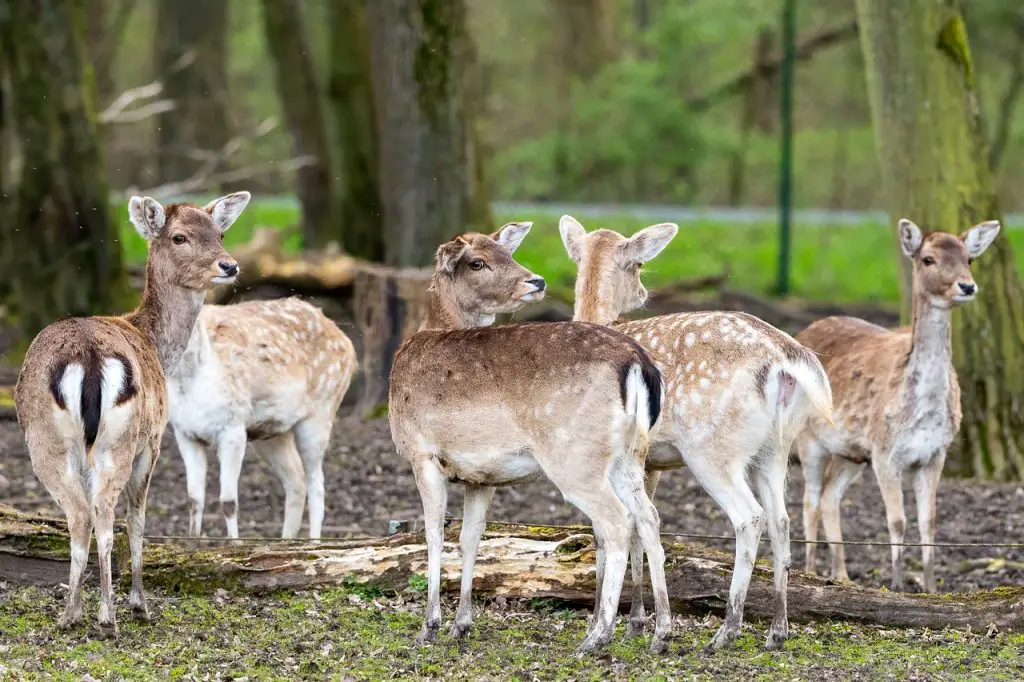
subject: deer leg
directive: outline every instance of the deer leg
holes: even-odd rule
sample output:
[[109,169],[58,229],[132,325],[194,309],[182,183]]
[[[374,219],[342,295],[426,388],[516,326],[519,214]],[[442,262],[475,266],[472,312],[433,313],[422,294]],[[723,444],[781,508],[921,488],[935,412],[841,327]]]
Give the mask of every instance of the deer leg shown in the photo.
[[929,593],[935,593],[937,589],[934,568],[934,546],[929,546],[935,543],[935,514],[937,489],[941,478],[945,457],[945,450],[938,452],[934,458],[926,465],[921,467],[916,471],[914,483],[919,525],[920,537],[922,544],[922,558],[924,570],[924,590]]
[[847,573],[845,561],[845,549],[842,543],[841,518],[840,512],[842,499],[849,488],[861,475],[866,468],[866,464],[851,461],[840,456],[834,456],[830,464],[822,500],[822,514],[825,536],[829,544],[832,577],[837,580],[848,581],[849,577]]
[[788,623],[787,600],[788,577],[791,561],[790,523],[785,504],[785,485],[788,462],[788,448],[775,452],[767,453],[755,471],[755,477],[759,497],[764,507],[767,526],[773,557],[775,614],[764,647],[770,650],[780,650],[788,637]]
[[67,629],[82,622],[83,611],[82,588],[82,576],[87,564],[92,532],[92,524],[88,504],[80,491],[67,490],[60,500],[67,519],[70,538],[70,554],[71,562],[69,582],[69,593],[65,609],[58,622],[58,628]]
[[435,641],[441,620],[440,596],[441,560],[444,536],[444,516],[447,503],[447,482],[435,459],[426,455],[421,455],[413,463],[414,475],[421,498],[424,510],[425,533],[428,557],[427,577],[428,583],[428,593],[423,626],[417,640],[421,644]]
[[890,587],[894,591],[902,591],[904,587],[902,564],[903,560],[903,545],[906,525],[903,505],[902,472],[889,461],[893,456],[888,453],[873,453],[872,465],[884,502],[891,545],[892,579]]
[[465,492],[463,526],[460,535],[460,546],[462,554],[462,568],[460,598],[455,619],[450,633],[452,637],[460,638],[465,636],[470,630],[472,622],[472,589],[474,568],[480,540],[486,524],[486,514],[494,494],[496,488],[485,486],[473,486],[467,484]]
[[217,444],[217,452],[220,465],[220,500],[221,508],[226,524],[228,537],[235,539],[239,537],[238,526],[238,485],[241,473],[241,468],[246,446],[246,433],[243,426],[236,426],[222,433]]
[[[642,539],[638,533],[634,533],[631,538],[630,553],[631,578],[632,584],[631,607],[627,628],[627,637],[643,636],[645,630],[646,618],[643,595],[644,555]],[[655,470],[645,471],[644,484],[647,500],[653,503],[654,495],[662,472]]]
[[706,491],[728,515],[736,532],[735,561],[725,619],[707,647],[708,650],[718,650],[734,641],[739,634],[742,625],[744,604],[756,557],[759,541],[765,525],[765,514],[746,481],[743,469],[738,467],[732,471],[715,470],[705,462],[692,457],[686,463]]
[[150,622],[150,616],[144,595],[142,579],[143,540],[148,492],[151,476],[160,447],[160,439],[156,438],[145,446],[133,462],[131,475],[127,483],[127,517],[132,569],[132,584],[129,600],[134,619],[141,622]]
[[816,562],[818,530],[821,522],[821,502],[826,470],[830,457],[813,437],[807,436],[798,443],[798,451],[804,479],[803,520],[804,533],[807,543],[805,547],[805,571],[812,573],[816,571]]
[[321,538],[322,525],[325,513],[325,491],[323,466],[324,455],[330,438],[334,415],[333,411],[328,418],[312,418],[304,420],[295,426],[295,442],[305,468],[309,515],[310,538],[317,539]]
[[[637,560],[633,564],[634,580],[642,581],[643,558],[646,553],[650,569],[653,590],[655,599],[656,627],[650,648],[653,653],[665,653],[671,636],[671,618],[664,565],[665,557],[660,535],[660,522],[657,510],[646,491],[647,486],[642,465],[625,457],[617,462],[618,466],[613,467],[611,477],[613,488],[631,515],[633,522],[631,537],[631,561]],[[641,609],[640,632],[643,632],[642,594],[640,598]],[[638,540],[642,544],[638,553],[632,554]],[[633,601],[631,619],[635,614],[637,602]],[[635,577],[639,568],[640,578]]]
[[605,564],[606,556],[603,542],[597,529],[592,523],[596,551],[595,556],[595,601],[593,610],[587,630],[588,636],[591,631],[600,620],[599,616],[602,599],[602,590],[605,571]]
[[298,536],[306,503],[306,484],[302,461],[296,448],[293,434],[289,432],[273,438],[250,443],[254,450],[269,463],[282,483],[285,493],[285,504],[284,517],[281,534],[281,538],[294,538]]
[[99,492],[93,494],[92,507],[92,519],[96,534],[101,587],[98,621],[103,638],[117,639],[118,634],[112,590],[111,557],[113,542],[114,509],[118,495],[104,495],[102,486]]
[[205,448],[197,442],[181,434],[175,428],[174,433],[179,452],[184,463],[186,471],[187,489],[189,500],[189,536],[200,537],[205,504],[207,465],[207,454]]

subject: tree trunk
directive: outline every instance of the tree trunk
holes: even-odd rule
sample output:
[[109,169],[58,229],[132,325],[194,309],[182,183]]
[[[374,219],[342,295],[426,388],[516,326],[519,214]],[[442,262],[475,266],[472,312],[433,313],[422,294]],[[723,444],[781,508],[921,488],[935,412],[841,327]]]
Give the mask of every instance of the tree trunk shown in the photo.
[[[163,96],[175,102],[177,108],[159,115],[159,147],[157,155],[156,182],[163,183],[181,181],[195,174],[211,156],[219,154],[232,135],[227,118],[228,104],[226,65],[227,0],[160,0],[154,32],[154,77],[164,83]],[[223,169],[227,162],[219,158],[216,168]]]
[[381,262],[384,258],[384,239],[381,202],[378,180],[377,138],[374,116],[372,86],[370,76],[369,43],[366,33],[365,0],[336,0],[329,5],[331,33],[330,82],[328,90],[334,121],[334,130],[339,148],[339,168],[342,181],[341,196],[340,238],[343,248],[354,257]]
[[471,229],[486,230],[487,207],[481,205],[474,168],[474,137],[471,132],[472,112],[467,105],[467,65],[471,55],[464,0],[374,0],[367,4],[366,13],[371,43],[371,69],[380,154],[379,175],[385,234],[385,263],[397,266],[432,266],[437,246],[455,233]]
[[317,157],[318,162],[304,167],[297,171],[298,194],[302,207],[302,221],[304,244],[305,248],[315,248],[327,244],[337,223],[328,141],[322,104],[306,27],[303,3],[299,0],[263,0],[263,15],[266,40],[274,66],[274,76],[285,120],[293,139],[295,156],[311,155]]
[[362,354],[360,365],[363,383],[357,409],[361,415],[372,415],[387,401],[390,373],[393,357],[401,342],[416,332],[425,315],[428,302],[427,291],[432,273],[431,269],[377,267],[361,269],[355,276],[353,294],[355,320],[361,336]]
[[27,3],[8,3],[0,16],[0,43],[10,80],[10,118],[16,130],[22,157],[27,159],[0,224],[0,273],[18,326],[26,341],[44,326],[64,316],[114,312],[125,304],[119,238],[111,221],[108,190],[105,180],[95,118],[95,94],[84,52],[84,6],[82,0],[39,0]]
[[[890,219],[907,217],[927,228],[959,232],[982,220],[1003,219],[988,164],[988,150],[979,109],[974,68],[958,0],[922,3],[911,0],[857,0],[858,21],[865,60],[871,107]],[[1020,439],[1024,433],[1024,406],[1019,399],[1024,391],[1024,297],[1005,228],[973,270],[981,291],[978,300],[954,312],[954,358],[962,392],[963,420],[959,436],[950,454],[950,466],[958,472],[999,479],[1020,478],[1024,473]]]
[[[212,594],[217,588],[237,591],[302,590],[320,586],[359,585],[389,591],[406,591],[412,577],[426,572],[426,550],[422,532],[404,532],[389,537],[348,540],[325,540],[319,544],[246,544],[211,547],[204,543],[199,552],[171,545],[147,546],[144,557],[145,585],[175,593]],[[1019,631],[1024,627],[1024,588],[1004,588],[987,592],[936,595],[895,593],[831,581],[794,570],[790,574],[788,605],[790,620],[841,619],[896,627],[971,628],[982,632],[993,624],[1000,630]],[[514,598],[554,598],[586,607],[593,604],[595,589],[595,550],[590,527],[554,528],[490,524],[484,534],[474,575],[474,595],[479,599],[501,595]],[[0,580],[56,586],[66,580],[69,568],[68,537],[61,520],[23,515],[0,504]],[[666,543],[666,576],[673,612],[722,613],[728,598],[733,555],[699,546]],[[755,618],[772,618],[775,608],[772,575],[768,561],[756,564],[744,610]],[[446,550],[442,557],[442,589],[450,595],[458,594],[461,568],[458,544],[459,523],[453,522],[446,530]],[[124,582],[130,574],[127,540],[122,528],[115,539],[118,574]],[[627,573],[620,606],[628,606],[630,579]]]

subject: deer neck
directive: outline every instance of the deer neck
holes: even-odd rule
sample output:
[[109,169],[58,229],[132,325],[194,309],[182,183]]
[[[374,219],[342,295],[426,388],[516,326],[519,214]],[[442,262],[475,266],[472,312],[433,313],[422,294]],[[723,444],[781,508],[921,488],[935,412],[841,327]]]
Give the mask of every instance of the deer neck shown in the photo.
[[187,380],[196,376],[200,368],[210,360],[214,355],[209,332],[203,321],[199,319],[194,325],[193,331],[189,339],[186,347],[175,367],[167,373],[180,380]]
[[147,274],[142,299],[138,308],[127,316],[127,320],[147,336],[155,348],[164,373],[174,373],[189,344],[205,299],[205,292],[188,289],[161,280],[151,261],[147,266]]
[[495,319],[495,315],[473,313],[467,312],[458,306],[456,296],[450,284],[443,276],[435,275],[428,289],[428,303],[426,315],[418,330],[461,329],[491,325]]
[[612,296],[606,295],[611,292],[602,291],[599,278],[585,276],[577,277],[575,289],[575,299],[573,320],[594,323],[604,325],[611,325],[619,318],[618,311],[612,303]]
[[911,351],[908,360],[905,386],[914,386],[915,397],[925,398],[932,393],[937,398],[948,393],[952,364],[951,321],[951,309],[938,307],[932,304],[926,296],[915,296],[913,311]]

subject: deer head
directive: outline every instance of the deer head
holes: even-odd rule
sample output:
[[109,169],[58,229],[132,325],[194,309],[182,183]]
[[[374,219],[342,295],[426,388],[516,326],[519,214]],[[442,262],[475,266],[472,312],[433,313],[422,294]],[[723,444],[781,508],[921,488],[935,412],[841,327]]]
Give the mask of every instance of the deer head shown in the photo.
[[971,273],[971,263],[986,250],[998,234],[1001,224],[997,221],[987,221],[974,226],[958,237],[947,232],[935,231],[925,235],[919,227],[908,219],[901,219],[898,224],[900,242],[903,252],[913,263],[913,290],[916,297],[922,298],[932,305],[941,308],[949,308],[972,300],[979,289]]
[[465,233],[441,245],[437,251],[434,285],[459,311],[479,315],[515,312],[529,302],[541,300],[545,292],[545,280],[518,264],[511,255],[521,243],[533,225],[529,222],[507,224],[493,234]]
[[250,192],[240,191],[214,200],[202,208],[188,204],[170,204],[165,208],[153,198],[133,196],[129,203],[130,220],[149,245],[149,271],[158,283],[199,291],[208,289],[215,285],[234,282],[239,272],[239,265],[223,248],[223,234],[235,221],[250,200]]
[[576,284],[576,319],[604,324],[611,324],[622,314],[643,306],[649,294],[640,279],[641,266],[658,255],[677,234],[678,226],[672,223],[663,223],[648,227],[627,238],[614,231],[602,229],[587,233],[579,222],[569,215],[562,215],[559,226],[563,243],[569,255],[578,265]]

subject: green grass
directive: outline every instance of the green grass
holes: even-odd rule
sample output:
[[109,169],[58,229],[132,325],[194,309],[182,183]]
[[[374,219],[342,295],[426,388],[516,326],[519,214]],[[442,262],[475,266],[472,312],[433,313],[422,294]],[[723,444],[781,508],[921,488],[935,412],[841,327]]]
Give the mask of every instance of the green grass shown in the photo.
[[[120,643],[95,640],[96,591],[86,591],[86,624],[66,633],[53,629],[64,597],[38,588],[0,585],[0,680],[81,680],[86,673],[97,679],[297,679],[349,679],[419,678],[524,680],[529,679],[877,679],[889,677],[923,679],[1020,679],[1024,672],[1021,654],[1024,636],[999,633],[992,637],[958,631],[897,630],[830,622],[792,625],[791,638],[783,652],[764,652],[760,645],[767,623],[749,623],[734,647],[710,656],[699,653],[721,621],[716,618],[676,618],[674,641],[666,655],[650,655],[647,638],[625,640],[621,624],[608,651],[577,659],[571,654],[584,635],[587,613],[545,603],[524,601],[478,606],[474,631],[461,645],[442,634],[434,646],[421,647],[412,643],[421,621],[422,595],[412,592],[396,597],[369,596],[341,588],[255,598],[220,594],[212,599],[149,592],[155,622],[147,627],[130,621],[125,603],[119,603]],[[445,605],[447,620],[452,616],[451,604]]]
[[[791,295],[799,299],[843,303],[897,303],[899,268],[894,230],[879,224],[869,223],[858,225],[794,226],[792,253]],[[771,223],[727,224],[716,222],[682,223],[679,233],[663,253],[645,267],[645,281],[653,290],[679,280],[728,272],[728,287],[767,295],[774,292],[778,267],[777,224]],[[564,251],[557,229],[558,215],[538,213],[495,216],[499,224],[513,220],[533,220],[534,229],[517,252],[516,260],[547,279],[554,295],[571,302],[575,267]],[[248,240],[257,226],[288,228],[298,222],[298,209],[276,202],[256,201],[249,207],[226,235],[225,243],[229,249]],[[129,262],[142,262],[145,257],[145,245],[128,222],[126,208],[122,208],[119,218],[122,229],[122,242]],[[629,235],[647,225],[634,217],[610,216],[600,221],[582,220],[588,231],[604,226]],[[1019,267],[1024,266],[1024,231],[1008,231]],[[298,231],[292,231],[285,243],[287,250],[299,248]]]

